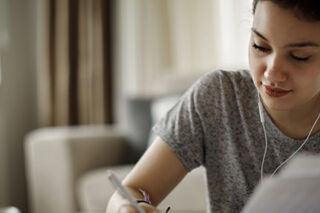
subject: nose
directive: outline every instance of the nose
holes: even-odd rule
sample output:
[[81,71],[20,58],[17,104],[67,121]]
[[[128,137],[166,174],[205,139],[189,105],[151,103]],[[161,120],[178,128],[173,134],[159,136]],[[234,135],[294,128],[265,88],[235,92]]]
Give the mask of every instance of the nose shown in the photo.
[[268,60],[266,68],[264,74],[265,79],[269,81],[271,84],[275,84],[286,81],[288,78],[287,71],[286,73],[285,67],[284,60],[281,59],[281,56],[273,55],[274,56],[270,56],[269,60]]

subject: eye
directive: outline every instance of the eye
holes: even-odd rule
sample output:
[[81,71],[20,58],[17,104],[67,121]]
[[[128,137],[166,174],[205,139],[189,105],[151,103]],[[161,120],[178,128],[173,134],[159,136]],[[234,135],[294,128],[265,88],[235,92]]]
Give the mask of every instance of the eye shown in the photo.
[[261,52],[266,52],[270,51],[270,49],[262,46],[260,46],[254,43],[252,46],[254,47],[252,48],[254,48]]
[[293,54],[290,54],[291,57],[296,60],[301,61],[306,61],[310,59],[311,57],[312,56],[302,57],[298,57]]

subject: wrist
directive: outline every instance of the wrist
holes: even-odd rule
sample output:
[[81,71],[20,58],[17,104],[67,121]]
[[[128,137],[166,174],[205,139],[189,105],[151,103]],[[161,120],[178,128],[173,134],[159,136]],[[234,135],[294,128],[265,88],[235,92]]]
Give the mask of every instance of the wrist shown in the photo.
[[[142,199],[137,199],[136,202],[140,204],[141,203],[145,203],[149,205],[152,205],[149,194],[144,191],[145,190],[139,189],[138,190],[140,191],[144,198]],[[165,213],[169,212],[170,208],[171,207],[168,207],[165,212],[167,212]]]
[[149,194],[144,191],[145,190],[139,189],[138,189],[143,196],[145,198],[141,199],[137,199],[137,201],[136,199],[137,203],[145,203],[151,205],[153,204],[151,203]]

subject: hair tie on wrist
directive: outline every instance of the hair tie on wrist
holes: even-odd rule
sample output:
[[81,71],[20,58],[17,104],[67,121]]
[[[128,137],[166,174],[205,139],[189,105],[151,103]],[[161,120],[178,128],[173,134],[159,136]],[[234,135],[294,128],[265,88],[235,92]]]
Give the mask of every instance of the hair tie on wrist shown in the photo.
[[[149,194],[147,194],[144,190],[140,189],[138,189],[142,194],[144,198],[145,199],[137,199],[136,202],[139,203],[145,203],[151,205],[153,204],[151,203]],[[170,209],[170,207],[168,207],[165,212],[168,213]]]
[[146,203],[150,205],[152,204],[150,200],[150,198],[149,194],[147,194],[144,190],[140,189],[139,190],[142,194],[144,198],[145,199],[140,199],[136,200],[138,204],[139,203]]

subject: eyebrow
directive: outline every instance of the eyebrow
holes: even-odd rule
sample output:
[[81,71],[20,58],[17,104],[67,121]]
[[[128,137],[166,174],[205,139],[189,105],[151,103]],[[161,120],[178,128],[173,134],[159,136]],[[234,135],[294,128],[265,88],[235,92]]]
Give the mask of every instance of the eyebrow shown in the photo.
[[[293,43],[285,45],[285,47],[289,48],[298,47],[320,47],[320,45],[318,43],[307,41],[309,42]],[[252,32],[253,32],[259,37],[264,40],[268,42],[268,39],[262,35],[259,31],[254,28],[251,28]]]

